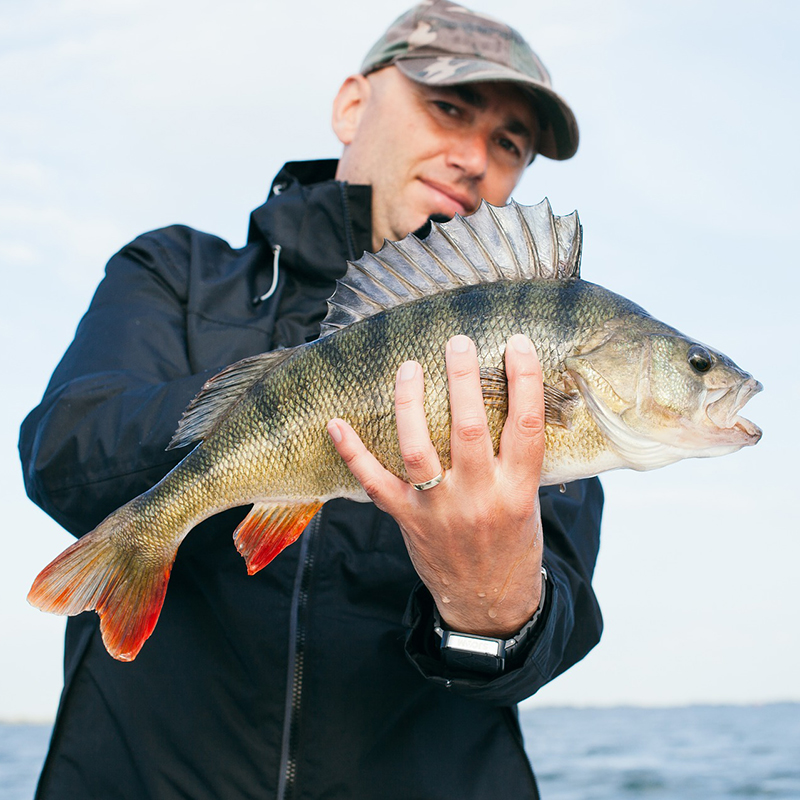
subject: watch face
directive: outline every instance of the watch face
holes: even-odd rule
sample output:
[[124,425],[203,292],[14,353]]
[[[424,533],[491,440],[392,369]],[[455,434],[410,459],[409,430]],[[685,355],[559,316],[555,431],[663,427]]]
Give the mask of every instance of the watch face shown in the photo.
[[505,662],[505,642],[501,639],[444,631],[442,635],[441,651],[442,659],[446,666],[456,669],[484,674],[496,675],[503,671]]
[[446,667],[450,669],[487,675],[497,675],[503,672],[505,664],[504,658],[484,653],[478,653],[446,647],[443,647],[441,651],[442,660]]
[[447,631],[443,633],[442,649],[446,648],[481,655],[496,657],[502,657],[504,649],[504,643],[502,640]]

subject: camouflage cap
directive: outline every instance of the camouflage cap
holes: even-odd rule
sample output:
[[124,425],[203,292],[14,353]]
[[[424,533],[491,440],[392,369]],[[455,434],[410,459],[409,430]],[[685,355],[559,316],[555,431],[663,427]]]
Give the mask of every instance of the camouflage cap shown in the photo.
[[365,75],[387,66],[394,65],[409,79],[425,84],[446,86],[467,83],[501,81],[521,84],[529,96],[542,129],[538,152],[549,158],[563,160],[572,157],[578,149],[579,134],[575,116],[565,101],[553,91],[549,74],[539,58],[516,30],[493,18],[467,9],[448,0],[424,0],[396,20],[368,53],[360,70]]

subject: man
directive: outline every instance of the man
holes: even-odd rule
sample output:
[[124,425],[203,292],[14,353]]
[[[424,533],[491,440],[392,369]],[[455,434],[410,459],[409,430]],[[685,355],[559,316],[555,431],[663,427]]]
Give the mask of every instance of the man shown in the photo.
[[[328,424],[335,445],[376,505],[337,500],[325,505],[298,542],[251,579],[229,538],[245,510],[226,512],[198,526],[179,549],[159,624],[135,661],[117,663],[103,650],[94,613],[70,619],[67,630],[64,691],[38,798],[430,798],[537,797],[535,782],[523,748],[514,705],[581,658],[599,639],[601,621],[590,583],[598,548],[601,495],[597,479],[536,493],[543,449],[541,375],[535,352],[525,337],[513,336],[506,354],[511,408],[497,458],[488,440],[473,343],[459,335],[446,345],[453,424],[452,468],[443,473],[424,426],[421,370],[413,361],[398,366],[397,429],[412,487],[387,474],[341,419]],[[20,442],[28,493],[76,536],[85,533],[119,505],[153,485],[186,452],[164,452],[182,410],[207,378],[232,361],[272,348],[295,345],[316,337],[327,299],[350,259],[424,226],[427,220],[475,210],[481,198],[502,205],[536,153],[564,159],[576,152],[577,130],[571,110],[551,89],[543,66],[513,29],[450,3],[424,3],[397,20],[368,55],[360,74],[346,79],[334,102],[333,127],[345,147],[340,162],[290,164],[276,177],[268,202],[252,213],[248,244],[239,251],[207,234],[177,226],[143,235],[115,256],[41,403],[24,422]],[[499,647],[495,656],[481,652],[486,643]]]

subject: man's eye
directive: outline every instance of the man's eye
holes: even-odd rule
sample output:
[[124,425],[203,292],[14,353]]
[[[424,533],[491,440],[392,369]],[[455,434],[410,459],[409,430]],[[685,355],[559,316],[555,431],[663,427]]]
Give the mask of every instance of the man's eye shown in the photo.
[[455,117],[459,115],[460,111],[458,107],[448,101],[437,100],[433,102],[435,106],[446,115]]
[[521,156],[521,151],[513,141],[502,136],[498,141],[499,145],[504,149],[516,156]]

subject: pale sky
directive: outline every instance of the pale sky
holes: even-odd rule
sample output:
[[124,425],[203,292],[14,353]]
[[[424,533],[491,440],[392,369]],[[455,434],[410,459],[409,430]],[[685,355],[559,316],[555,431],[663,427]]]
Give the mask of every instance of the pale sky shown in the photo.
[[[800,388],[794,350],[797,340],[798,111],[800,8],[795,2],[723,0],[513,0],[503,3],[473,0],[471,8],[501,16],[525,34],[577,114],[582,133],[579,155],[564,164],[537,159],[513,196],[528,205],[548,196],[557,215],[578,208],[584,228],[583,276],[634,300],[662,320],[726,353],[766,386],[745,412],[765,430],[759,446],[721,459],[686,462],[650,473],[619,472],[604,477],[607,504],[595,584],[607,623],[602,642],[585,660],[537,694],[537,704],[671,704],[800,700],[799,570],[800,520],[795,500]],[[0,254],[6,296],[2,330],[2,472],[5,520],[0,576],[0,719],[52,719],[60,693],[63,621],[28,607],[24,597],[36,573],[73,539],[25,498],[16,451],[18,424],[40,398],[50,374],[68,344],[112,253],[142,231],[178,222],[219,234],[238,247],[245,241],[249,212],[263,201],[273,175],[286,160],[338,156],[339,148],[328,124],[334,91],[407,2],[258,2],[254,0],[5,0],[0,9]]]

